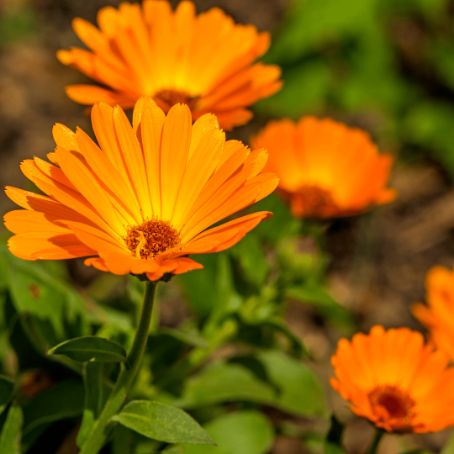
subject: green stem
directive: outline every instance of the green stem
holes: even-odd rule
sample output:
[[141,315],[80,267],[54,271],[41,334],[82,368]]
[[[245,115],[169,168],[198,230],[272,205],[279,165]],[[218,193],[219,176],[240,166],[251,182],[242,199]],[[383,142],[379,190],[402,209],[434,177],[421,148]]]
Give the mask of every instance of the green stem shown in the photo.
[[127,358],[127,367],[123,368],[119,375],[116,383],[99,417],[95,422],[91,430],[87,435],[81,447],[80,454],[97,454],[106,442],[109,434],[108,426],[112,417],[116,415],[123,405],[138,373],[140,369],[142,357],[145,350],[149,332],[152,315],[155,296],[156,283],[152,282],[147,282],[141,316],[132,346]]
[[378,452],[377,450],[381,440],[385,432],[379,429],[375,430],[374,438],[373,438],[370,446],[367,452],[367,454],[375,454]]

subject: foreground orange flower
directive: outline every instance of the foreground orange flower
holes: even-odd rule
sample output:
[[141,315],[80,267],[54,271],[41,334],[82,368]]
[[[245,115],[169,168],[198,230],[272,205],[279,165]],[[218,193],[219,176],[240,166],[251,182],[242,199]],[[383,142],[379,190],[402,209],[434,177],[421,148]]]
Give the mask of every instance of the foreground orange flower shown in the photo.
[[392,159],[390,155],[380,154],[365,132],[327,119],[322,120],[306,116],[296,123],[289,120],[283,120],[269,123],[251,142],[254,146],[268,148],[269,156],[268,168],[277,174],[281,180],[279,186],[284,197],[289,200],[293,215],[297,217],[306,217],[323,218],[357,214],[372,205],[390,202],[394,197],[394,190],[386,188]]
[[418,320],[430,330],[430,338],[436,348],[448,354],[450,358],[454,360],[454,271],[441,267],[435,267],[427,273],[426,283],[428,307],[422,304],[418,304],[413,307],[413,312]]
[[268,33],[258,33],[254,26],[238,25],[217,7],[197,16],[193,3],[189,1],[182,1],[174,12],[166,0],[144,0],[142,8],[139,4],[121,3],[118,9],[106,6],[98,12],[98,23],[99,29],[82,19],[75,19],[73,25],[75,32],[90,50],[77,48],[59,51],[57,55],[61,62],[74,67],[102,85],[72,85],[67,88],[68,96],[78,103],[90,105],[102,101],[112,105],[118,104],[126,108],[131,107],[140,96],[151,96],[166,112],[174,103],[182,102],[190,105],[194,118],[208,112],[216,114],[222,127],[228,129],[247,122],[252,114],[247,108],[258,100],[274,93],[281,87],[279,67],[253,62],[268,50],[270,40]]
[[117,274],[146,274],[149,280],[157,280],[167,273],[177,274],[202,267],[186,255],[221,251],[235,244],[262,220],[269,216],[268,211],[248,214],[213,227],[217,223],[268,195],[277,185],[277,179],[272,173],[261,173],[268,157],[265,150],[250,151],[240,142],[226,139],[213,114],[201,116],[193,125],[189,108],[180,104],[172,107],[167,115],[151,99],[141,99],[135,106],[132,126],[120,106],[113,108],[101,102],[92,108],[92,123],[98,145],[79,128],[75,133],[62,125],[55,125],[53,133],[57,148],[47,156],[52,163],[36,158],[24,161],[21,166],[23,172],[45,195],[7,186],[6,194],[23,209],[5,214],[5,226],[15,234],[8,242],[10,251],[18,257],[29,260],[86,257],[85,264]]
[[368,335],[356,334],[351,341],[340,339],[335,355],[331,358],[336,377],[331,380],[332,387],[350,403],[351,410],[356,414],[368,419],[380,428],[390,432],[427,432],[438,431],[454,424],[454,368],[448,368],[448,359],[443,353],[435,351],[430,345],[426,345],[420,333],[404,328],[386,330],[380,326],[374,326]]

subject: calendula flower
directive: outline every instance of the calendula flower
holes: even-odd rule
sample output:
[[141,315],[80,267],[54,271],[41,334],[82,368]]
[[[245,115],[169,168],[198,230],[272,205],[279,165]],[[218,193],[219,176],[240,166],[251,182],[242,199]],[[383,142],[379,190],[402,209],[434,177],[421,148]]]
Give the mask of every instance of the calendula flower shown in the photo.
[[426,326],[430,333],[430,338],[436,348],[448,354],[451,359],[454,360],[454,271],[448,269],[440,266],[431,269],[427,275],[426,280],[427,298],[428,306],[422,304],[418,304],[413,307],[413,312],[416,317],[422,324]]
[[87,257],[85,264],[116,274],[145,274],[151,280],[157,280],[167,273],[177,274],[202,267],[187,254],[218,252],[232,246],[261,221],[269,216],[268,211],[247,214],[224,223],[219,222],[268,195],[277,185],[277,179],[272,173],[261,173],[268,157],[265,150],[250,151],[240,142],[226,139],[214,115],[208,114],[201,117],[193,124],[189,107],[179,104],[172,107],[167,115],[151,99],[141,99],[135,106],[132,126],[121,108],[102,103],[94,105],[92,112],[92,125],[98,144],[79,128],[74,132],[59,123],[52,129],[57,148],[47,156],[51,162],[37,158],[26,160],[20,165],[23,172],[45,195],[7,186],[6,194],[23,209],[5,214],[5,226],[15,234],[8,240],[9,249],[14,255],[27,260]]
[[378,427],[389,432],[415,432],[419,433],[438,431],[454,424],[454,368],[448,368],[448,359],[446,355],[433,349],[431,345],[425,344],[421,334],[406,328],[391,329],[387,330],[380,326],[374,326],[368,334],[356,334],[351,341],[342,338],[332,359],[335,376],[331,381],[333,388],[346,400],[350,403],[351,410],[356,414],[369,420]]
[[74,20],[73,27],[79,38],[85,43],[89,50],[77,48],[59,51],[57,55],[60,62],[74,67],[102,85],[74,85],[67,87],[68,96],[78,103],[91,105],[99,101],[130,108],[140,96],[151,96],[166,113],[173,104],[180,102],[190,105],[194,119],[205,113],[215,113],[222,127],[228,129],[246,122],[252,117],[248,107],[258,100],[274,93],[281,87],[280,69],[276,66],[253,62],[268,50],[270,39],[268,33],[258,33],[254,26],[235,24],[233,20],[217,7],[196,16],[194,5],[191,1],[182,1],[173,12],[168,1],[158,0],[144,0],[142,7],[138,4],[122,3],[118,9],[107,7],[100,9],[97,20],[99,28],[79,18]]
[[293,215],[297,217],[325,218],[349,215],[360,213],[372,205],[390,202],[395,196],[394,191],[386,187],[392,160],[390,155],[380,154],[366,133],[358,129],[352,128],[328,119],[320,119],[305,117],[296,123],[286,120],[271,122],[251,141],[254,146],[265,147],[269,153],[268,168],[277,174],[280,179],[279,187],[284,198],[289,201]]

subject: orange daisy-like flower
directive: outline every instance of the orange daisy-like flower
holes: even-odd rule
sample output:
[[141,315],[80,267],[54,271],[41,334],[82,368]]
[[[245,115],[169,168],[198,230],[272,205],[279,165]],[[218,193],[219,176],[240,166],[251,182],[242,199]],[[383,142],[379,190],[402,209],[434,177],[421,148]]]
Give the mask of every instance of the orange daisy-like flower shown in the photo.
[[422,304],[418,304],[413,307],[413,312],[416,318],[430,330],[430,338],[436,348],[448,354],[451,359],[454,360],[454,271],[441,267],[434,267],[428,272],[426,280],[427,296],[428,306]]
[[356,214],[363,211],[371,205],[387,203],[395,197],[394,191],[385,187],[388,179],[392,159],[390,155],[384,154],[380,155],[376,147],[365,132],[327,119],[322,120],[306,116],[296,123],[289,120],[283,120],[269,123],[252,141],[253,146],[265,147],[269,153],[268,168],[277,174],[280,179],[279,187],[284,197],[289,200],[293,216],[304,217],[324,218]]
[[105,7],[98,12],[98,28],[79,18],[73,21],[74,31],[90,50],[77,48],[59,51],[57,55],[62,63],[72,66],[103,85],[72,85],[67,88],[68,96],[78,103],[90,105],[102,101],[112,105],[118,104],[126,108],[133,106],[136,100],[142,96],[151,96],[166,112],[174,103],[182,102],[190,105],[194,119],[205,113],[215,113],[222,127],[228,129],[247,122],[252,114],[247,108],[258,100],[274,93],[281,87],[280,71],[277,66],[253,63],[268,50],[270,39],[268,33],[258,33],[255,27],[250,25],[238,25],[217,7],[196,16],[193,2],[183,0],[173,12],[169,2],[161,0],[144,0],[142,8],[139,4],[122,3],[119,8]]
[[342,338],[331,361],[336,375],[331,381],[333,388],[345,399],[350,402],[351,409],[355,414],[368,419],[380,428],[390,432],[416,432],[420,433],[438,431],[454,424],[454,368],[448,368],[448,357],[441,352],[435,351],[431,345],[425,344],[421,334],[406,328],[391,329],[387,330],[380,326],[374,326],[368,335],[356,334],[351,341]]
[[277,179],[272,173],[261,173],[268,157],[265,150],[250,151],[240,142],[226,139],[214,115],[208,114],[201,117],[193,124],[189,107],[181,104],[172,107],[167,115],[150,99],[140,99],[134,108],[132,126],[121,108],[101,103],[93,106],[92,123],[98,145],[80,128],[75,133],[59,123],[52,130],[57,147],[48,157],[52,163],[36,158],[24,161],[21,166],[23,172],[45,195],[7,186],[6,194],[23,209],[5,214],[5,226],[15,234],[8,242],[10,251],[18,257],[29,260],[86,257],[85,263],[101,270],[119,274],[146,274],[149,280],[157,280],[167,273],[177,274],[202,267],[186,255],[221,251],[235,244],[262,220],[269,216],[268,211],[248,214],[213,227],[217,223],[268,195],[277,185]]

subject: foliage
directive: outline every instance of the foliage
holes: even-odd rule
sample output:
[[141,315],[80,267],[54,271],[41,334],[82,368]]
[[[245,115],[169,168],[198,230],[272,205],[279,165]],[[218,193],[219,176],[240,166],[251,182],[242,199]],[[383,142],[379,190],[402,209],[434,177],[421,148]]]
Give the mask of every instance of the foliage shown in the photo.
[[267,61],[279,64],[283,69],[284,87],[277,95],[260,102],[258,110],[270,116],[298,118],[302,115],[341,116],[350,122],[366,128],[379,137],[382,145],[413,161],[414,156],[426,152],[439,161],[452,176],[454,169],[454,150],[446,132],[454,121],[454,83],[452,11],[448,0],[421,1],[393,0],[293,0],[286,17],[275,32],[271,50]]

